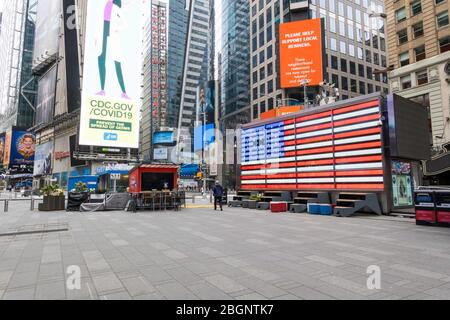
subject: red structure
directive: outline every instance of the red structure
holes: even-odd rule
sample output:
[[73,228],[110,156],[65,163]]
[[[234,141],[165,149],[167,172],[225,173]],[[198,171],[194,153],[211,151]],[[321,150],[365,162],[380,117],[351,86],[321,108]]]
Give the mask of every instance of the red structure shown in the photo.
[[143,165],[137,167],[130,171],[129,178],[129,192],[134,193],[156,190],[162,190],[167,188],[171,190],[177,189],[178,185],[179,173],[180,167],[176,165],[143,164]]

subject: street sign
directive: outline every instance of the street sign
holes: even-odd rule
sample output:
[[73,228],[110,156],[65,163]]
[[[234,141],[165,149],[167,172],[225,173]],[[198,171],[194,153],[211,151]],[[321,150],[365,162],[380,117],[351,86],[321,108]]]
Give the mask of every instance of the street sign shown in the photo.
[[121,178],[121,174],[111,174],[111,180],[120,180]]

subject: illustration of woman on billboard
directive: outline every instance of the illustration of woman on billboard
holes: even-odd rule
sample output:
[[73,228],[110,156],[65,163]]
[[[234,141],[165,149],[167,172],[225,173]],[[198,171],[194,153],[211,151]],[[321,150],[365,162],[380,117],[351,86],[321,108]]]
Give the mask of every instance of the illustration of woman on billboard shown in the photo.
[[105,88],[107,70],[106,68],[107,55],[109,51],[114,61],[116,74],[122,93],[121,98],[126,99],[130,99],[127,94],[122,67],[122,62],[121,49],[122,51],[121,40],[122,32],[124,29],[124,24],[122,4],[122,0],[107,0],[105,5],[103,19],[103,34],[101,52],[98,58],[98,62],[101,90],[97,95],[104,96],[106,95]]
[[35,137],[31,134],[25,134],[17,140],[17,150],[20,155],[26,160],[30,159],[31,158],[35,155]]

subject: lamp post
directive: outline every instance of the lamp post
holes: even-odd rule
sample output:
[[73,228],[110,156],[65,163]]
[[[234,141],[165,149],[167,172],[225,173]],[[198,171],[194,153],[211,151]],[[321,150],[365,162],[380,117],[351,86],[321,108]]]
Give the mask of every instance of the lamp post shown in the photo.
[[237,191],[238,185],[238,159],[237,150],[238,146],[237,142],[237,138],[235,135],[234,140],[234,152],[235,162],[234,160],[235,168],[235,191]]
[[307,86],[310,82],[309,80],[305,79],[301,82],[302,87],[303,85],[304,91],[304,101],[305,107],[306,109],[309,104],[307,93]]
[[206,199],[206,184],[207,186],[206,179],[207,172],[206,167],[206,147],[207,143],[206,124],[206,112],[204,109],[204,102],[202,102],[202,106],[203,126],[203,139],[202,162],[203,182],[203,198]]

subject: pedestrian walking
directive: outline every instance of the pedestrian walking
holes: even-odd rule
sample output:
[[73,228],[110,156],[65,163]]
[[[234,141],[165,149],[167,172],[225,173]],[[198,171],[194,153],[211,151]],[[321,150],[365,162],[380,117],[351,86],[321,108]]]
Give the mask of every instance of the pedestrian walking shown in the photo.
[[223,197],[224,193],[224,190],[219,181],[217,181],[214,188],[213,187],[214,203],[214,210],[217,211],[217,206],[218,202],[220,206],[220,210],[223,211],[222,202]]

